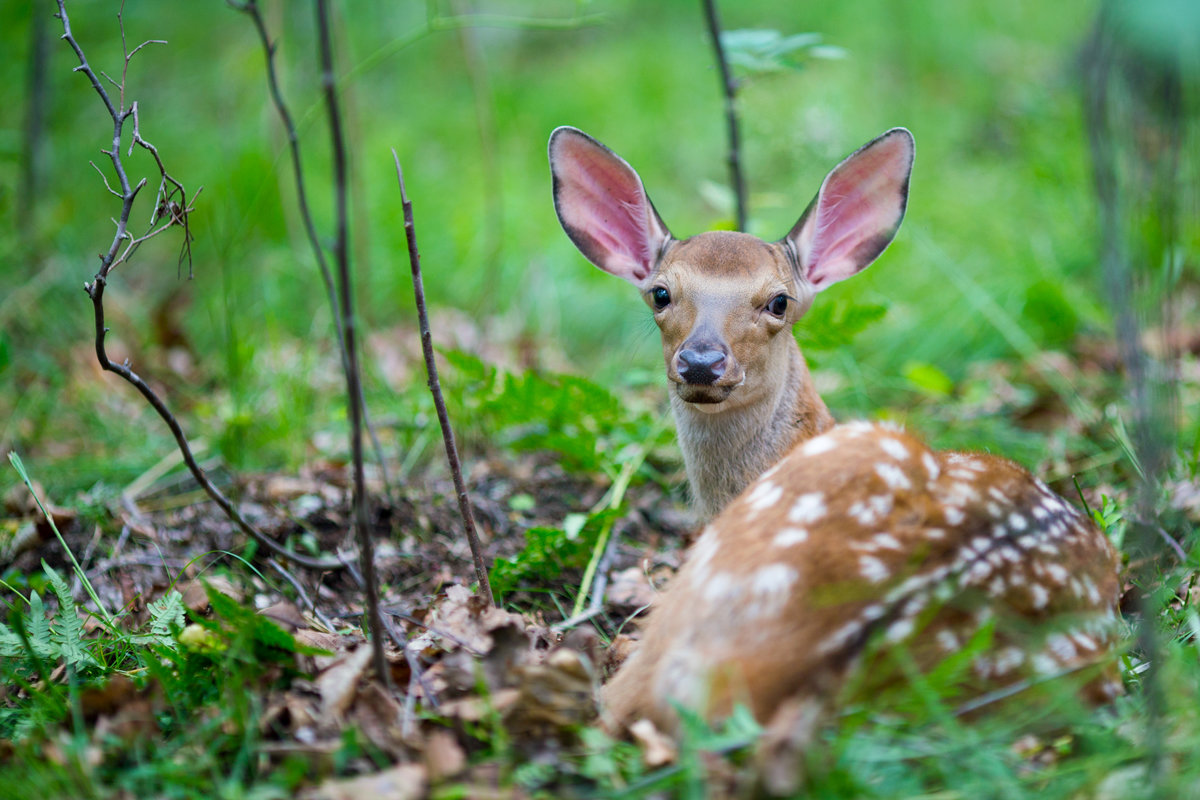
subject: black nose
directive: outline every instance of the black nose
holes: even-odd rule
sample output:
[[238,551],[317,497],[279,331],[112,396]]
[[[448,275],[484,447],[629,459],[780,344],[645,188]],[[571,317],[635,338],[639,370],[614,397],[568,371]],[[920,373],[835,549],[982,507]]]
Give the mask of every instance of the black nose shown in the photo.
[[722,351],[710,349],[701,350],[683,349],[677,354],[678,370],[682,378],[689,384],[711,385],[724,374],[726,366],[726,355]]

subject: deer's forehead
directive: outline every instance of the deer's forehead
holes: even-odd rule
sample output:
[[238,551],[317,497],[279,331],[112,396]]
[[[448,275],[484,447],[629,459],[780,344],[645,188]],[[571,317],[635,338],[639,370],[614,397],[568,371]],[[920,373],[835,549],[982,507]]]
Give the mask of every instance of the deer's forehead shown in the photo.
[[676,243],[668,250],[659,266],[659,274],[669,280],[684,285],[707,285],[713,288],[719,287],[738,294],[755,291],[766,285],[790,285],[793,281],[793,270],[782,248],[747,234],[725,231],[718,231],[698,235]]

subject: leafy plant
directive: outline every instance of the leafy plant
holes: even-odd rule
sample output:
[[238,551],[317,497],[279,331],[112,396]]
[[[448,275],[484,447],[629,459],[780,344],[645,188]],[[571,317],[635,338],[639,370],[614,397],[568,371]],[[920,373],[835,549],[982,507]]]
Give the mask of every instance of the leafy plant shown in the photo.
[[43,570],[58,602],[57,614],[47,609],[42,598],[36,590],[31,592],[28,600],[29,612],[25,620],[23,636],[7,625],[0,623],[0,657],[13,657],[27,656],[56,663],[60,661],[71,667],[98,667],[99,663],[86,646],[83,624],[68,586],[63,578],[43,561]]
[[810,363],[819,363],[820,357],[812,354],[824,351],[830,351],[849,346],[857,336],[885,317],[888,309],[887,305],[875,303],[858,303],[846,298],[831,299],[823,297],[808,312],[797,327],[796,338]]
[[553,584],[566,570],[584,568],[603,530],[620,516],[621,509],[607,508],[592,514],[569,514],[561,528],[538,526],[525,532],[526,545],[519,554],[510,559],[500,558],[496,559],[489,576],[494,590],[501,595],[511,592],[524,584],[544,586]]
[[667,443],[671,437],[661,426],[656,415],[631,408],[607,389],[582,377],[567,375],[547,375],[531,370],[513,374],[462,351],[446,350],[442,354],[453,369],[447,379],[453,381],[456,390],[447,394],[458,406],[451,413],[479,429],[493,432],[493,440],[518,452],[545,450],[559,454],[565,467],[577,471],[615,475],[622,450],[629,445],[649,442],[651,446]]
[[823,44],[821,34],[810,32],[785,36],[781,32],[771,29],[742,29],[722,32],[721,42],[730,63],[751,73],[767,73],[801,69],[806,58],[837,59],[845,57],[846,51],[840,47]]

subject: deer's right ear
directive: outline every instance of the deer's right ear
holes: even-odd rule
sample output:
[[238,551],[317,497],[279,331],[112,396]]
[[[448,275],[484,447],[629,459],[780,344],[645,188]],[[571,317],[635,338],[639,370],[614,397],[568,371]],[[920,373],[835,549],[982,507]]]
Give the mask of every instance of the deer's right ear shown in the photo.
[[564,126],[553,131],[549,143],[549,159],[552,173],[555,210],[566,233],[585,257],[599,268],[643,288],[671,234],[656,212],[637,173],[622,159],[603,145],[577,129]]

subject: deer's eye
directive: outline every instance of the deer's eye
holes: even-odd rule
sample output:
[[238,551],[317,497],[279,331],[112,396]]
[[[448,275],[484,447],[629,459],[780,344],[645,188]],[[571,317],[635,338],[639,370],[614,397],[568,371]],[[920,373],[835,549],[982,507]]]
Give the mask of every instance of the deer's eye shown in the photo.
[[779,294],[772,298],[765,307],[767,312],[775,317],[782,318],[786,313],[789,299],[787,295],[783,294]]
[[655,310],[663,310],[670,302],[670,295],[667,289],[663,287],[655,287],[651,292],[651,299]]

